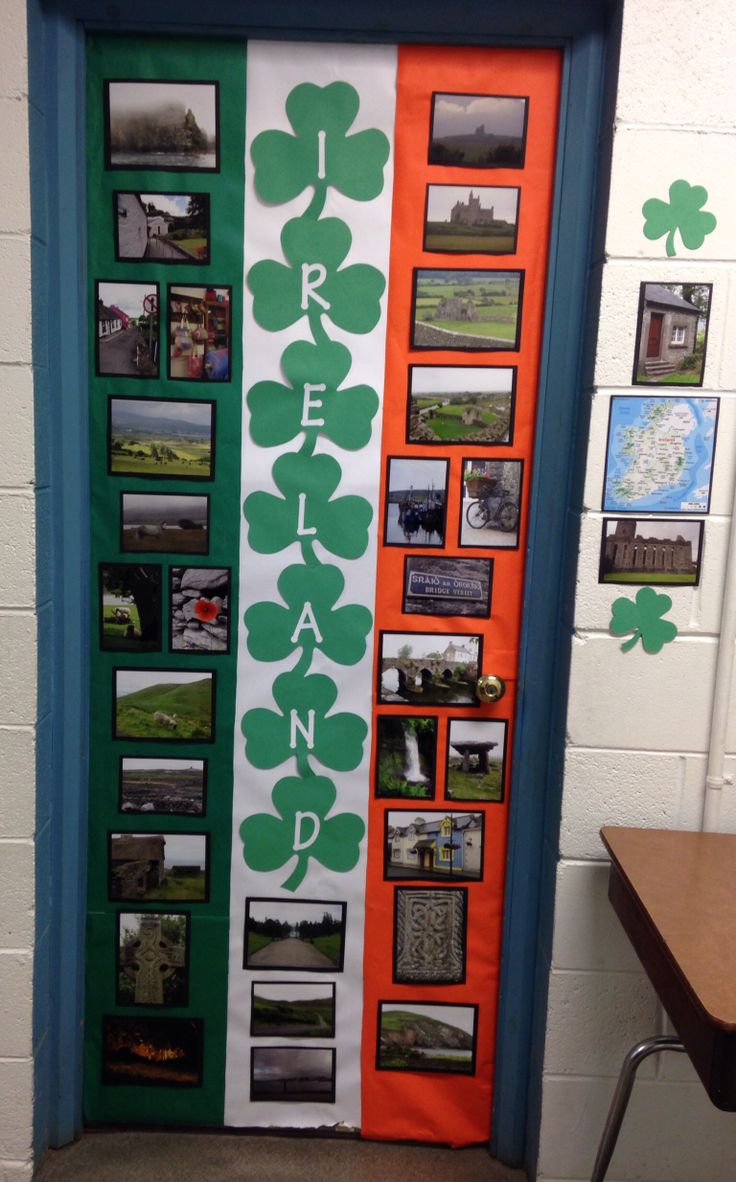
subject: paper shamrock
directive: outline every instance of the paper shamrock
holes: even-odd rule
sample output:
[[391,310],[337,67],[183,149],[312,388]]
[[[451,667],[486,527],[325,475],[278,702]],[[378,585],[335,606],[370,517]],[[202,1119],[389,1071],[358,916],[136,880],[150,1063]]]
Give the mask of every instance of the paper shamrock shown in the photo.
[[641,639],[644,651],[654,654],[660,652],[663,646],[674,639],[677,634],[677,626],[670,621],[661,618],[672,606],[672,600],[668,595],[656,593],[651,587],[643,587],[637,593],[634,602],[624,597],[614,600],[609,630],[615,636],[622,636],[633,631],[634,635],[620,646],[623,652],[629,651]]
[[310,856],[334,872],[347,872],[356,865],[360,854],[360,843],[365,831],[364,821],[355,813],[343,813],[327,817],[336,800],[336,789],[327,777],[311,776],[304,779],[285,777],[273,787],[272,800],[280,818],[264,813],[254,814],[244,820],[240,827],[244,860],[255,871],[270,871],[280,868],[296,854],[297,865],[282,885],[285,890],[296,890],[306,873]]
[[645,218],[644,235],[651,240],[657,239],[666,234],[666,253],[669,258],[675,256],[675,233],[678,229],[684,246],[693,251],[702,246],[706,235],[715,229],[717,220],[713,213],[701,210],[708,198],[707,190],[702,186],[691,186],[686,180],[678,179],[671,184],[669,190],[670,204],[657,198],[648,199],[642,206],[642,212]]

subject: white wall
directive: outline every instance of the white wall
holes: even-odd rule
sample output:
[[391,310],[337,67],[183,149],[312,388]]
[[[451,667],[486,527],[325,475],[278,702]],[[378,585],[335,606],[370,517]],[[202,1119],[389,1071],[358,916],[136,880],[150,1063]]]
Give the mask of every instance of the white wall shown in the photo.
[[[601,279],[602,292],[576,602],[568,724],[568,740],[545,1060],[539,1179],[588,1179],[622,1057],[635,1041],[666,1028],[659,1004],[606,898],[608,871],[598,831],[605,824],[700,828],[710,707],[735,460],[736,390],[736,114],[733,65],[736,54],[733,0],[625,0],[619,81],[614,124],[610,200]],[[711,514],[706,520],[704,557],[700,587],[672,589],[672,612],[680,636],[655,657],[637,649],[624,654],[607,631],[612,600],[637,589],[597,584],[606,427],[611,394],[643,391],[630,386],[640,282],[713,281],[714,289],[703,393],[720,395],[721,411]],[[684,1056],[651,1058],[642,1069],[609,1172],[610,1182],[722,1182],[736,1176],[736,1116],[714,1110]],[[652,196],[667,200],[669,185],[678,177],[705,186],[719,225],[697,252],[679,246],[674,260],[665,257],[664,242],[644,238],[641,205]],[[736,832],[736,788],[724,792],[722,829]],[[728,750],[736,753],[736,726],[732,726]]]
[[5,0],[0,43],[0,122],[3,165],[0,174],[0,399],[3,409],[2,446],[0,452],[0,763],[0,1097],[0,1178],[5,1182],[30,1177],[32,1102],[32,1031],[31,1012],[34,923],[34,725],[36,714],[34,580],[34,478],[31,346],[30,263],[31,244],[28,163],[28,96],[25,4],[20,0]]

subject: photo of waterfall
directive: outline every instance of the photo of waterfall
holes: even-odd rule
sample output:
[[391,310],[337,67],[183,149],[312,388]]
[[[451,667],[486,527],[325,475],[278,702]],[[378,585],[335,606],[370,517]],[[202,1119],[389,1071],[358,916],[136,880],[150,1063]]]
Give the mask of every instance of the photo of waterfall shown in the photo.
[[380,715],[377,720],[375,797],[422,799],[435,799],[437,718],[432,716],[398,716]]

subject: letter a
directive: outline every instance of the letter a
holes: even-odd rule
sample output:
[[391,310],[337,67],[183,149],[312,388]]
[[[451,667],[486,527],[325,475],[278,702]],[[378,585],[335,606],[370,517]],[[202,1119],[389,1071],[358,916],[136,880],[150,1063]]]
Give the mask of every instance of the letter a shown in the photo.
[[321,643],[323,638],[318,626],[314,617],[312,606],[310,600],[305,602],[295,629],[290,638],[291,644],[296,644],[302,630],[309,629],[313,631],[316,642]]
[[[320,821],[318,816],[314,813],[310,811],[296,811],[295,816],[294,841],[293,847],[294,853],[310,847],[317,839],[320,829]],[[304,840],[302,840],[302,825],[304,820],[309,820],[312,824],[312,830],[310,835]]]
[[289,745],[292,750],[296,749],[297,745],[297,730],[305,740],[308,749],[312,750],[314,746],[314,727],[315,713],[314,709],[310,709],[307,714],[307,727],[302,723],[296,710],[292,709],[290,713],[290,738]]
[[302,284],[301,309],[305,312],[308,308],[308,304],[310,297],[325,310],[329,310],[331,304],[315,290],[323,284],[327,276],[326,268],[320,263],[303,263],[301,268],[302,272]]

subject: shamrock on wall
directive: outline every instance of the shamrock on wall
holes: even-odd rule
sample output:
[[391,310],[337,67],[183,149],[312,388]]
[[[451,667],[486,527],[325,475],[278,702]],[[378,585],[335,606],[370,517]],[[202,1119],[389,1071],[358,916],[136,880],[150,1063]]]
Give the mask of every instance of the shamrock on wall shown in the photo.
[[691,186],[686,180],[678,179],[671,184],[669,190],[669,203],[653,197],[643,203],[642,210],[645,220],[643,232],[648,239],[655,240],[666,234],[666,253],[669,258],[675,255],[675,233],[679,231],[684,246],[691,250],[699,249],[703,244],[705,237],[715,229],[718,220],[713,214],[702,209],[709,196],[704,186]]
[[677,636],[677,628],[674,623],[662,618],[672,606],[671,596],[656,593],[651,587],[643,587],[636,593],[635,602],[623,597],[614,601],[609,629],[613,636],[623,636],[633,631],[633,636],[620,646],[623,652],[629,651],[640,640],[645,651],[652,654],[660,652],[664,644],[671,642]]

